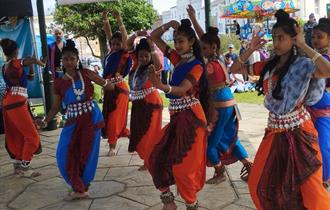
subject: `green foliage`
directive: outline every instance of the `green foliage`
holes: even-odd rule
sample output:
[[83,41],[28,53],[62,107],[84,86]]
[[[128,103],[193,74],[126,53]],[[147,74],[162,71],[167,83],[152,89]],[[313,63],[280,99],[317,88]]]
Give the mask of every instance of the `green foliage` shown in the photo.
[[241,46],[240,41],[236,35],[234,34],[225,34],[227,35],[222,35],[220,36],[221,42],[221,48],[220,52],[224,54],[228,51],[228,46],[229,44],[233,44],[235,46],[235,50],[238,52]]
[[[92,3],[86,4],[66,5],[62,6],[57,5],[54,16],[56,23],[62,25],[65,32],[74,34],[76,36],[84,36],[92,39],[101,38],[105,39],[105,35],[103,31],[103,24],[101,14],[104,11],[111,11],[116,10],[120,12],[127,30],[129,32],[145,28],[151,28],[152,25],[157,18],[157,15],[151,5],[144,0],[121,0],[119,1],[114,1],[102,3]],[[119,28],[110,12],[109,16],[109,20],[113,30],[114,31],[118,30]]]

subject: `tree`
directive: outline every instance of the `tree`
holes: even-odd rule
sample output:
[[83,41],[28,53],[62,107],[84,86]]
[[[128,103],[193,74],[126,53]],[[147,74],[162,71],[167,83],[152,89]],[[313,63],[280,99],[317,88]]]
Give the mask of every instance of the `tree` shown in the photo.
[[[114,1],[102,3],[97,3],[81,4],[60,6],[56,4],[56,8],[54,16],[56,23],[62,25],[65,32],[72,34],[76,37],[85,37],[88,43],[89,38],[93,40],[97,39],[99,40],[101,56],[103,58],[107,48],[106,36],[103,30],[103,24],[101,14],[104,10],[109,11],[116,10],[120,12],[124,23],[128,33],[141,29],[149,29],[157,18],[157,14],[150,4],[149,4],[144,0],[121,0],[117,1]],[[115,23],[115,19],[109,15],[109,19],[113,32],[119,29],[117,24]],[[92,48],[90,47],[93,55],[95,56]]]

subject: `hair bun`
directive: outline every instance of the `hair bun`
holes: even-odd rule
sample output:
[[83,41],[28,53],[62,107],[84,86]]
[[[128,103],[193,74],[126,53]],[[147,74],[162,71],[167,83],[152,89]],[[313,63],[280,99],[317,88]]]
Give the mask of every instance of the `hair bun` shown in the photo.
[[190,20],[188,19],[182,19],[181,22],[181,26],[184,27],[191,27],[192,25]]
[[277,22],[285,22],[289,20],[290,18],[289,14],[284,11],[284,10],[281,9],[279,10],[275,13],[275,17],[277,18]]
[[214,35],[218,35],[219,31],[218,28],[214,27],[208,27],[207,32]]
[[147,38],[141,38],[139,42],[140,45],[148,45]]
[[66,47],[72,49],[72,48],[76,48],[75,45],[76,47],[75,43],[72,39],[68,39],[67,41],[66,39]]

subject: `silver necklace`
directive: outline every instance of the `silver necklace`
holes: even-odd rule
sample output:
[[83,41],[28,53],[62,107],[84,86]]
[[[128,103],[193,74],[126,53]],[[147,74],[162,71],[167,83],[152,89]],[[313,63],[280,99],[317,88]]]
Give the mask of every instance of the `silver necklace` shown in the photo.
[[193,52],[187,52],[189,53],[185,53],[179,56],[183,59],[189,59],[193,57],[194,56]]
[[272,88],[273,90],[272,85],[272,78],[275,71],[275,69],[274,69],[270,71],[268,79],[268,81],[267,94],[270,98],[272,94]]
[[76,98],[79,102],[82,98],[83,93],[84,94],[85,89],[85,85],[83,79],[83,78],[80,72],[79,71],[77,72],[81,81],[82,85],[82,89],[78,89],[76,88],[74,80],[72,76],[67,73],[64,74],[71,80],[71,81],[74,93],[76,96]]

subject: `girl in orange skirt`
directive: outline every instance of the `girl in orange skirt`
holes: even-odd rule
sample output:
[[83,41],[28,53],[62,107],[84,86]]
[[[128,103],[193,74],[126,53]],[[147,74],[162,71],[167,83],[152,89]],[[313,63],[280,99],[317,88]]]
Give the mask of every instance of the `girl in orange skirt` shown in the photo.
[[103,67],[104,66],[103,79],[109,79],[110,83],[115,85],[115,89],[110,91],[104,91],[103,110],[103,114],[106,126],[102,131],[103,138],[108,138],[109,147],[109,151],[108,155],[111,156],[115,155],[115,149],[118,138],[129,136],[129,130],[126,128],[128,111],[129,94],[128,85],[124,80],[124,79],[128,74],[131,67],[131,59],[129,53],[126,49],[127,33],[121,17],[118,12],[113,12],[113,15],[116,19],[120,29],[120,32],[116,32],[112,35],[111,27],[108,20],[106,12],[103,12],[104,29],[110,44],[111,49],[109,53],[105,58]]
[[[11,158],[13,159],[14,173],[26,177],[35,177],[40,175],[40,173],[34,171],[29,167],[34,154],[39,154],[41,150],[40,138],[28,108],[27,81],[34,79],[34,74],[33,65],[37,64],[44,67],[44,62],[34,58],[28,58],[18,59],[18,48],[16,42],[9,39],[1,39],[0,44],[6,57],[7,63],[3,66],[2,71],[5,83],[6,83],[6,92],[3,99],[3,113],[5,136],[5,142],[6,148]],[[29,73],[27,76],[22,68],[26,66],[29,66]]]
[[[248,182],[250,192],[253,200],[258,210],[278,210],[299,209],[321,210],[330,209],[330,196],[322,185],[322,159],[317,139],[318,137],[309,113],[306,109],[307,102],[318,101],[322,96],[324,84],[320,83],[314,86],[314,90],[310,90],[310,82],[313,77],[320,78],[330,76],[330,64],[319,54],[306,45],[304,38],[300,33],[297,22],[281,9],[275,15],[278,21],[273,27],[273,41],[275,56],[265,63],[259,63],[246,67],[245,62],[252,53],[267,42],[254,33],[249,49],[239,57],[230,70],[234,73],[240,73],[260,76],[258,87],[259,92],[265,94],[265,106],[270,111],[265,135],[256,154]],[[301,48],[311,59],[299,56],[295,47]]]
[[155,52],[151,39],[142,38],[136,46],[134,55],[137,57],[137,68],[131,70],[129,78],[130,94],[132,105],[130,127],[131,134],[130,137],[130,141],[128,151],[131,152],[137,151],[141,159],[144,159],[144,165],[139,168],[140,171],[149,167],[147,165],[149,156],[154,146],[157,142],[158,136],[161,130],[162,122],[162,109],[163,107],[162,100],[158,91],[148,80],[148,70],[149,65],[154,64],[156,69],[161,69],[161,64],[158,56]]
[[[170,189],[171,185],[176,184],[179,192],[186,204],[187,210],[193,210],[198,209],[197,192],[201,190],[205,182],[206,168],[206,149],[207,135],[206,126],[207,122],[204,112],[208,107],[208,103],[207,83],[205,75],[203,60],[198,40],[189,20],[185,19],[180,22],[181,24],[176,21],[169,22],[158,28],[151,33],[151,38],[175,67],[168,86],[161,82],[159,72],[155,71],[154,67],[150,65],[150,73],[149,78],[155,87],[165,92],[170,101],[169,109],[170,113],[170,123],[164,128],[160,134],[160,141],[154,148],[149,159],[149,169],[153,178],[154,184],[162,193],[160,198],[164,204],[163,210],[170,210],[178,208],[174,202],[174,196]],[[175,29],[174,36],[175,50],[168,47],[160,36],[171,27]]]

